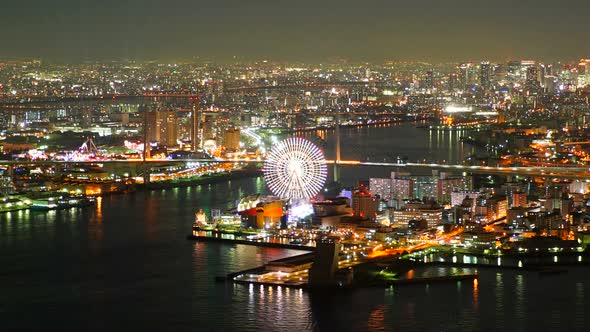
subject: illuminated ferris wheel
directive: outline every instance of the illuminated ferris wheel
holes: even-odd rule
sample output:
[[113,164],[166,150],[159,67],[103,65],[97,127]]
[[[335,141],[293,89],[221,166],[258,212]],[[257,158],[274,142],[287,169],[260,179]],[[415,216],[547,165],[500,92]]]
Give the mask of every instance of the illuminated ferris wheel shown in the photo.
[[267,155],[263,169],[265,179],[269,187],[273,194],[282,198],[294,200],[303,199],[307,200],[317,195],[324,186],[327,176],[327,168],[325,159],[323,154],[318,147],[309,141],[298,137],[293,137],[279,142],[273,146]]

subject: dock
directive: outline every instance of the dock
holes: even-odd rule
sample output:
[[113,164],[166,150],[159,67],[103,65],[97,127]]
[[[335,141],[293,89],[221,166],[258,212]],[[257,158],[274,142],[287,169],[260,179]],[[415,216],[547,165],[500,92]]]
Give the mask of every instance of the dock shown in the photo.
[[[262,266],[236,272],[230,273],[225,276],[216,277],[216,281],[221,282],[229,282],[238,284],[268,286],[278,286],[309,289],[308,283],[309,271],[315,257],[315,253],[306,253],[303,254],[284,258],[269,262]],[[478,273],[463,274],[416,278],[392,280],[366,284],[362,283],[354,283],[339,287],[326,287],[329,288],[336,288],[349,289],[369,287],[386,287],[412,285],[419,285],[463,281],[472,281],[478,279]]]
[[471,273],[469,274],[452,275],[444,276],[429,277],[406,279],[401,279],[387,282],[387,286],[409,285],[416,284],[426,284],[447,282],[462,281],[466,280],[470,281],[474,280],[478,278],[478,273]]
[[309,251],[315,251],[315,247],[296,244],[284,243],[269,242],[261,240],[235,239],[229,239],[218,237],[198,235],[189,235],[186,239],[190,240],[206,242],[216,242],[230,244],[238,244],[255,246],[262,247],[278,248],[287,249]]

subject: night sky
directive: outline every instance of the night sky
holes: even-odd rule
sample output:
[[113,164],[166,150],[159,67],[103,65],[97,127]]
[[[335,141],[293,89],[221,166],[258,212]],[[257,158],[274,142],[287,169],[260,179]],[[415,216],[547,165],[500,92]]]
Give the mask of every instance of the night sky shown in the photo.
[[400,60],[458,61],[487,59],[496,60],[531,58],[546,60],[567,60],[590,56],[590,0],[498,0],[494,1],[436,0],[211,0],[2,0],[0,6],[0,57],[31,57],[65,61],[127,58],[132,59],[186,60],[198,57],[226,60],[236,56],[247,59],[322,61],[336,57],[367,61]]

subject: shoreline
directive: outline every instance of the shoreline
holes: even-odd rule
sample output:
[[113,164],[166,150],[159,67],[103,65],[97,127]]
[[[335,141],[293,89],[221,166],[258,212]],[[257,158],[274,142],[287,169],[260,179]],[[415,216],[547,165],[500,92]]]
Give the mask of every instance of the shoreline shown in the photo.
[[232,171],[228,173],[224,173],[211,176],[203,177],[176,182],[171,181],[151,182],[140,184],[136,184],[136,189],[145,191],[187,187],[197,185],[213,184],[236,179],[243,179],[257,177],[261,176],[263,174],[262,170],[255,168],[246,168],[248,169],[243,169]]
[[296,250],[307,251],[315,251],[316,248],[314,247],[292,244],[287,244],[275,243],[256,241],[236,239],[228,239],[217,237],[204,236],[194,235],[188,235],[187,238],[189,240],[205,242],[215,242],[235,245],[236,244],[248,245],[252,246],[261,247],[277,248],[282,249]]

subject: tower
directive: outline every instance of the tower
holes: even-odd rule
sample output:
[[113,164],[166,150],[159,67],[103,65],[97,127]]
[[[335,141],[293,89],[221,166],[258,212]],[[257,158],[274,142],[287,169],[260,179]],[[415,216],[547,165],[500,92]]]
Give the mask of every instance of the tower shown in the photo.
[[324,237],[316,241],[316,247],[314,260],[310,270],[309,268],[308,281],[310,286],[318,286],[335,285],[335,278],[338,267],[338,263],[339,249],[340,245],[337,237]]
[[481,62],[480,67],[480,83],[482,87],[482,88],[486,89],[490,87],[491,83],[490,77],[491,71],[490,62],[485,61],[487,62]]
[[200,145],[199,135],[200,125],[200,114],[198,102],[198,97],[190,97],[191,103],[191,111],[192,127],[191,132],[192,148],[195,153]]
[[339,120],[340,114],[339,110],[336,111],[335,120],[335,145],[336,143],[335,150],[336,154],[334,164],[334,182],[338,183],[339,179],[339,164],[341,159],[340,150],[340,133]]

